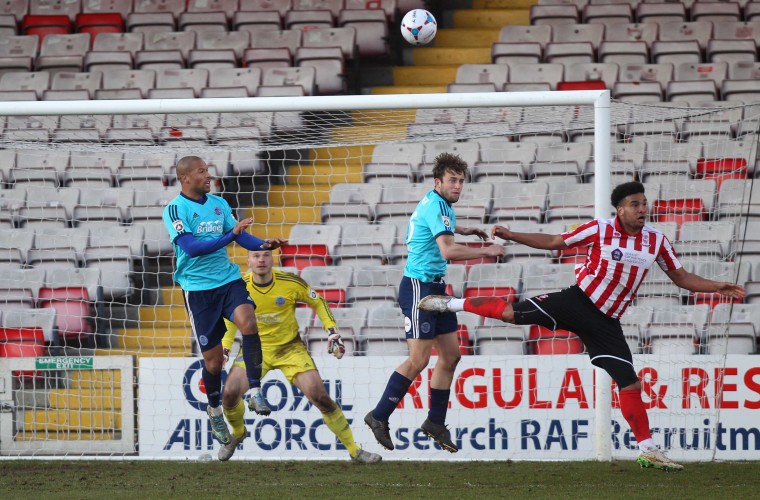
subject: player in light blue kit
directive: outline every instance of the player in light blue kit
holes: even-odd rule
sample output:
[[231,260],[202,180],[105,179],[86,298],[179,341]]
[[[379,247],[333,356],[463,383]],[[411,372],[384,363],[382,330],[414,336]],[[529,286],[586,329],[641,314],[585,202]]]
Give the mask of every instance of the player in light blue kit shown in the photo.
[[393,373],[377,406],[365,416],[365,421],[380,444],[388,450],[394,449],[389,430],[389,417],[403,398],[412,382],[428,364],[434,345],[438,354],[431,380],[430,406],[427,418],[420,429],[436,441],[440,447],[452,453],[458,451],[445,424],[445,419],[453,376],[460,358],[459,347],[456,335],[457,323],[456,313],[438,313],[418,310],[417,304],[424,296],[445,294],[446,285],[443,279],[446,273],[447,261],[504,256],[505,248],[499,244],[474,248],[455,243],[454,234],[474,235],[484,240],[488,239],[486,232],[477,228],[457,227],[455,214],[452,205],[458,201],[462,191],[468,166],[459,156],[443,152],[434,159],[433,175],[435,186],[417,206],[409,221],[406,238],[408,258],[399,290],[399,302],[405,317],[405,327],[409,356]]
[[244,231],[254,221],[251,217],[237,222],[228,203],[221,197],[209,194],[212,177],[205,162],[197,156],[186,156],[176,164],[176,173],[182,192],[166,206],[163,213],[163,219],[173,245],[177,261],[174,279],[181,285],[192,330],[200,347],[205,364],[202,375],[209,403],[207,409],[214,437],[222,444],[228,444],[231,438],[220,403],[222,381],[221,376],[225,355],[221,342],[226,330],[224,317],[234,322],[242,334],[242,346],[250,390],[249,408],[259,414],[268,415],[271,411],[260,391],[262,352],[255,316],[255,306],[241,277],[239,267],[230,261],[225,246],[234,241],[248,250],[266,250],[278,248],[286,241],[278,239],[261,240]]

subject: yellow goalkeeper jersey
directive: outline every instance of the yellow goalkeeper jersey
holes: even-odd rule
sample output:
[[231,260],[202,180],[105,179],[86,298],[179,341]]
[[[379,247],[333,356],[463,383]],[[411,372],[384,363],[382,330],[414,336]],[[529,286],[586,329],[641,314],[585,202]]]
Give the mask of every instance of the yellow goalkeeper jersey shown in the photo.
[[[297,303],[306,303],[315,311],[320,318],[325,329],[337,326],[335,320],[326,301],[301,278],[293,273],[277,270],[273,270],[273,278],[270,284],[264,285],[258,285],[253,282],[252,273],[247,273],[243,275],[249,294],[256,304],[256,316],[262,347],[265,348],[287,344],[295,339],[298,335],[299,326],[296,320],[295,310]],[[233,322],[225,320],[227,331],[223,339],[223,346],[228,349],[232,347],[237,329]]]

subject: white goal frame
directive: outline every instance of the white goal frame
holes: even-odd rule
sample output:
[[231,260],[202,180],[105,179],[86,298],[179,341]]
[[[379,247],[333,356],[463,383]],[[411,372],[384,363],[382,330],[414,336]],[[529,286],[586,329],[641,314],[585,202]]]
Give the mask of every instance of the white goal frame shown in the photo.
[[[611,152],[610,139],[610,92],[606,90],[586,90],[582,91],[467,93],[395,95],[370,95],[236,98],[78,101],[30,101],[0,102],[0,115],[11,116],[92,115],[188,113],[206,113],[342,111],[355,110],[464,108],[594,105],[595,217],[602,218],[609,217],[610,173]],[[602,369],[595,368],[596,375],[595,398],[595,451],[597,460],[608,461],[612,458],[611,431],[611,379]],[[0,360],[0,374],[5,368],[22,369],[33,367],[34,360]],[[124,415],[131,404],[131,383],[122,391]],[[95,360],[99,367],[103,362],[111,368],[117,360],[110,362],[98,356]],[[93,452],[94,442],[77,443],[86,447],[80,451]],[[5,427],[0,420],[0,431]],[[124,425],[129,425],[126,417]],[[8,414],[0,413],[1,418]]]

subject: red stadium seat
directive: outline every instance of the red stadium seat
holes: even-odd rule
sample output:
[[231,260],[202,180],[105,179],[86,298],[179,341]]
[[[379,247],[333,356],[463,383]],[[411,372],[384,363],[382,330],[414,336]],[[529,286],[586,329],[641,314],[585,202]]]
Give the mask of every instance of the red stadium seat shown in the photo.
[[72,33],[72,28],[70,18],[65,15],[58,16],[58,15],[51,16],[43,15],[27,15],[22,19],[21,26],[21,35],[38,35],[40,39],[40,45],[47,34],[68,34]]
[[680,226],[683,222],[692,221],[707,221],[707,212],[705,211],[703,203],[701,199],[672,199],[670,200],[656,200],[653,205],[652,212],[652,216],[656,222],[675,222]]
[[75,24],[75,30],[79,33],[89,33],[93,42],[98,33],[121,33],[125,31],[124,21],[119,13],[82,13],[76,15]]
[[596,80],[598,81],[586,81],[564,82],[559,82],[557,86],[557,90],[561,91],[582,90],[606,90],[605,82]]
[[[45,355],[44,333],[41,328],[31,328],[24,327],[20,328],[0,328],[0,357],[37,357]],[[44,372],[29,371],[20,371],[13,374],[21,380],[28,378],[39,378],[43,376]]]
[[330,307],[347,307],[346,290],[337,288],[335,289],[315,289],[316,292],[325,299]]
[[714,159],[702,158],[697,161],[696,170],[696,178],[701,179],[711,179],[716,181],[716,187],[719,191],[722,181],[729,179],[747,179],[747,161],[743,158],[722,158]]
[[42,308],[51,307],[56,310],[56,322],[59,335],[65,338],[74,338],[89,342],[93,333],[93,329],[89,319],[92,315],[89,296],[86,288],[81,287],[48,288],[44,287],[39,290],[39,301]]
[[533,350],[533,354],[540,355],[563,354],[580,354],[584,352],[584,347],[582,341],[573,333],[569,331],[560,329],[553,331],[538,325],[531,325],[529,338],[531,342]]
[[302,244],[296,245],[288,244],[280,247],[280,262],[282,266],[293,266],[300,270],[310,266],[321,266],[330,265],[332,261],[326,245],[318,244]]

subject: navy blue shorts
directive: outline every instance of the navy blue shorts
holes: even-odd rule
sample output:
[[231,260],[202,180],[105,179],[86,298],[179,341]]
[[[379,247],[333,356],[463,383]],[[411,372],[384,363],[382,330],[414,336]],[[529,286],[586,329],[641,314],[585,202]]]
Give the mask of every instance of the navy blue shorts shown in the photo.
[[186,306],[192,330],[195,335],[202,352],[209,350],[221,343],[226,330],[223,318],[232,320],[234,311],[241,304],[248,304],[255,305],[246,288],[245,282],[240,278],[214,289],[199,291],[183,291]]
[[443,313],[422,311],[417,308],[418,301],[429,295],[446,295],[446,284],[442,279],[431,283],[427,283],[404,275],[399,286],[399,303],[405,318],[405,334],[407,339],[432,339],[438,335],[456,332],[458,327],[456,313],[448,312]]

